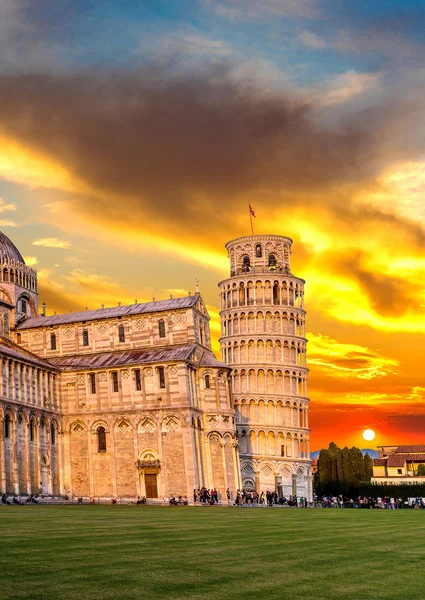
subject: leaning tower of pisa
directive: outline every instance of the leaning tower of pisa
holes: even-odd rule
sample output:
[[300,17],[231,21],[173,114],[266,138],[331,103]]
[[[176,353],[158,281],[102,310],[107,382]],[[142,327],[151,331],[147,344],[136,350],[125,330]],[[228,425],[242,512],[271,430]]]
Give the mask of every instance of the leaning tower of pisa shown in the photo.
[[221,336],[220,340],[222,359],[233,368],[232,378],[239,444],[242,480],[245,489],[270,490],[286,496],[294,495],[312,498],[312,492],[309,441],[306,352],[304,294],[304,281],[291,273],[290,262],[292,239],[275,235],[253,235],[232,240],[226,244],[230,262],[230,277],[220,283],[221,319]]

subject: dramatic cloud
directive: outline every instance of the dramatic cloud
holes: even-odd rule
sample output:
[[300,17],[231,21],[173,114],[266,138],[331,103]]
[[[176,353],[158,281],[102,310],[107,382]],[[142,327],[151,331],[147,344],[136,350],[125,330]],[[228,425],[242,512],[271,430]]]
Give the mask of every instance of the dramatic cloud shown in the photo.
[[71,242],[65,240],[61,240],[55,236],[50,238],[43,238],[32,241],[32,245],[42,247],[60,249],[68,249],[72,246]]
[[25,256],[23,257],[26,265],[30,267],[32,267],[38,264],[38,262],[39,262],[37,258],[33,256]]
[[373,379],[378,377],[382,377],[394,372],[394,368],[400,363],[396,360],[384,357],[379,353],[355,344],[343,344],[326,336],[308,333],[309,347],[309,364],[321,369],[329,377],[344,378]]
[[[418,413],[425,386],[421,357],[425,330],[425,213],[422,202],[425,189],[425,72],[422,66],[423,41],[413,9],[384,8],[361,2],[354,12],[341,2],[306,0],[203,0],[186,19],[187,3],[154,19],[146,17],[148,4],[108,2],[103,5],[62,0],[37,2],[6,0],[0,3],[0,159],[1,213],[20,208],[16,244],[28,256],[40,246],[40,300],[48,304],[48,312],[73,310],[184,294],[200,276],[203,296],[210,309],[214,348],[218,350],[219,323],[216,282],[229,272],[224,241],[249,232],[248,202],[257,209],[256,231],[290,235],[294,239],[292,271],[306,279],[309,343],[313,427],[328,441],[333,431],[352,434],[353,444],[362,428],[373,425],[388,442],[401,408]],[[407,420],[401,433],[413,431],[412,421]],[[17,223],[5,219],[0,226]]]

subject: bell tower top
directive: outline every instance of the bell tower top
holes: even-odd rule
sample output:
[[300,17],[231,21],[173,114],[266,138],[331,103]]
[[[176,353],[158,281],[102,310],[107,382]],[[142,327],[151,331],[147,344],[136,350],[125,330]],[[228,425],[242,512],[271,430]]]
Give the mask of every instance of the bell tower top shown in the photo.
[[290,259],[292,239],[288,237],[276,235],[253,235],[234,239],[226,244],[226,248],[228,252],[230,264],[230,273],[232,277],[241,274],[251,272],[256,273],[273,272],[290,273]]

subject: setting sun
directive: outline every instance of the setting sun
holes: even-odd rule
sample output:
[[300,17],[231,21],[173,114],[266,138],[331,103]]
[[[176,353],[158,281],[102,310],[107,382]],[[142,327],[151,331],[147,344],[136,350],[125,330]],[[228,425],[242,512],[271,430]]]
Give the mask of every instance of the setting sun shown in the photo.
[[375,437],[375,433],[373,430],[369,429],[368,429],[363,432],[362,436],[365,441],[372,441]]

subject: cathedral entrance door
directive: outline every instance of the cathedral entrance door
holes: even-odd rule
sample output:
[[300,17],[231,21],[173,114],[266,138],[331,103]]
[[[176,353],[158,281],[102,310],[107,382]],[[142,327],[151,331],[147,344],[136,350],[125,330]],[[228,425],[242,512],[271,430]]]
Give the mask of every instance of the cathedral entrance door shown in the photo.
[[145,473],[144,478],[145,476],[145,483],[146,497],[149,498],[158,498],[157,481],[157,474],[151,474]]

